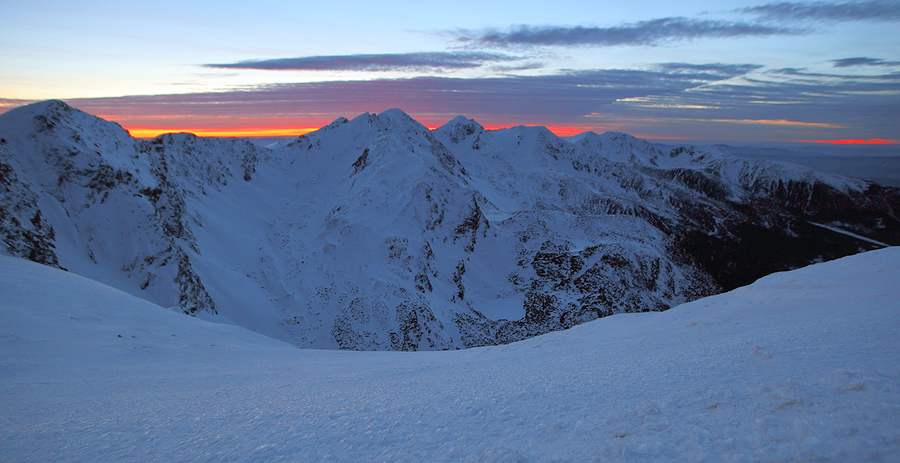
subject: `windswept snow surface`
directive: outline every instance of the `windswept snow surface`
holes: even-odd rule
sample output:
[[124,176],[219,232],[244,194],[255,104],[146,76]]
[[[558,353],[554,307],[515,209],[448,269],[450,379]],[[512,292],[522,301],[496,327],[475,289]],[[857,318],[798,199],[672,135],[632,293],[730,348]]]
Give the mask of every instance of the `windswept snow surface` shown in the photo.
[[215,324],[184,316],[81,277],[19,259],[0,256],[0,461],[485,461],[897,461],[900,446],[900,248],[887,248],[764,278],[747,287],[679,306],[666,312],[616,315],[510,345],[443,352],[365,352],[302,350],[234,326]]

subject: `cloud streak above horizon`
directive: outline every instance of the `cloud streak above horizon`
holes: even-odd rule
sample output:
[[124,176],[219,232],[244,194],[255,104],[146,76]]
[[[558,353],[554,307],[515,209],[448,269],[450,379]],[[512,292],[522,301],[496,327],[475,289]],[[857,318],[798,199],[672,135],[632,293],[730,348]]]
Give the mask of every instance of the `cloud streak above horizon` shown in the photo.
[[366,54],[319,56],[240,61],[235,63],[207,64],[203,67],[234,69],[275,70],[334,71],[404,71],[477,68],[489,63],[513,61],[521,58],[502,54],[479,52],[422,52],[416,53],[382,54]]
[[653,46],[676,41],[685,41],[704,38],[729,38],[755,36],[791,35],[802,33],[796,28],[752,23],[670,17],[620,25],[611,27],[538,27],[523,25],[506,32],[493,30],[478,32],[460,32],[457,41],[492,46],[587,46],[600,47],[623,46]]
[[896,61],[886,61],[882,59],[863,57],[855,57],[851,58],[832,60],[831,61],[834,67],[872,66],[900,66],[900,62]]
[[823,2],[803,3],[787,2],[773,3],[760,6],[742,8],[734,11],[741,13],[758,15],[764,19],[775,20],[816,20],[841,21],[866,21],[889,22],[900,21],[900,2],[876,0],[869,1],[835,3]]
[[643,70],[622,69],[575,71],[536,76],[511,76],[500,78],[468,78],[429,76],[406,78],[265,85],[252,90],[206,93],[69,100],[75,106],[135,128],[175,120],[195,120],[211,126],[228,123],[236,126],[250,121],[259,126],[275,120],[281,127],[319,128],[339,116],[346,117],[398,107],[432,128],[461,113],[487,126],[542,125],[600,131],[615,130],[647,136],[664,132],[673,136],[709,139],[709,132],[703,121],[744,121],[729,132],[721,132],[722,139],[763,139],[766,126],[783,128],[782,137],[823,137],[823,130],[836,136],[899,139],[894,116],[900,94],[900,75],[889,73],[877,76],[836,76],[765,71],[757,65],[662,63]]
[[174,95],[157,95],[77,100],[91,105],[127,99],[149,105],[160,103],[174,108],[183,102],[185,109],[207,105],[224,116],[234,109],[223,106],[231,103],[243,105],[259,100],[264,104],[286,104],[271,111],[273,115],[296,109],[297,102],[305,103],[305,111],[343,115],[367,111],[389,109],[383,106],[385,102],[400,108],[429,108],[433,112],[457,115],[468,110],[482,115],[500,112],[506,115],[543,113],[551,114],[564,108],[566,113],[586,114],[598,104],[612,104],[616,99],[653,94],[676,94],[692,88],[742,75],[757,67],[752,65],[737,65],[665,63],[648,70],[628,70],[624,69],[573,71],[541,76],[511,76],[500,78],[461,78],[430,76],[399,79],[382,79],[355,81],[334,81],[267,85],[251,90]]
[[378,112],[394,107],[401,108],[428,126],[435,127],[461,114],[474,118],[486,126],[533,125],[579,127],[581,131],[602,128],[583,117],[601,108],[613,106],[617,99],[656,95],[672,96],[708,83],[718,82],[740,75],[747,68],[730,65],[710,65],[696,66],[669,62],[652,70],[603,70],[577,71],[541,76],[511,76],[500,78],[467,78],[428,76],[408,78],[262,85],[255,90],[67,100],[71,104],[84,110],[118,122],[128,128],[167,128],[163,125],[177,120],[182,127],[193,121],[192,129],[252,123],[258,126],[274,120],[280,127],[319,128],[339,116],[351,117],[364,112]]
[[654,46],[676,42],[703,39],[805,35],[815,32],[810,27],[797,24],[797,21],[814,20],[838,22],[857,21],[892,22],[900,21],[900,2],[877,0],[837,3],[821,2],[805,3],[783,2],[736,9],[731,12],[756,17],[755,21],[735,21],[674,17],[660,18],[606,27],[586,26],[542,26],[522,25],[506,30],[492,29],[479,31],[463,30],[455,33],[457,41],[485,46],[504,47],[527,46],[573,46],[596,47],[631,46]]

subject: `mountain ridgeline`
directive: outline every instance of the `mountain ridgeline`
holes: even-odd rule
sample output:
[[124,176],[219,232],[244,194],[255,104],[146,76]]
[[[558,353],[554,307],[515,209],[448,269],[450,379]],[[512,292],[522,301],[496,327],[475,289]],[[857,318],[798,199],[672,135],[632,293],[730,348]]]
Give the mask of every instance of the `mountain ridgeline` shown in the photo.
[[764,275],[887,245],[900,245],[900,190],[864,181],[820,173],[799,166],[738,158],[713,147],[663,147],[620,133],[585,133],[566,140],[539,126],[489,130],[461,116],[432,132],[398,109],[339,120],[273,151],[239,139],[199,138],[189,134],[167,134],[151,140],[136,140],[120,127],[54,100],[10,110],[0,116],[0,252],[68,270],[180,312],[234,323],[302,347],[368,350],[436,350],[502,344],[565,328],[611,314],[663,310],[689,300],[745,285]]

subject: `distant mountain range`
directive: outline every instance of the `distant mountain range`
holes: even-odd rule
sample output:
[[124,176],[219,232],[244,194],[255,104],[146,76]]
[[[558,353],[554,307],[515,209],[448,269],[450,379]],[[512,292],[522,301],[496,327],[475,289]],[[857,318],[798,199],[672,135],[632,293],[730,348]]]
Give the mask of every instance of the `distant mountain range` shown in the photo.
[[900,189],[814,171],[800,166],[732,156],[721,148],[684,146],[667,150],[622,133],[586,133],[564,140],[541,126],[491,130],[461,116],[432,132],[398,109],[339,120],[273,150],[239,139],[199,138],[189,134],[167,134],[151,140],[135,140],[121,127],[53,100],[11,110],[0,117],[0,252],[69,270],[166,307],[205,318],[220,319],[304,347],[368,350],[429,350],[462,348],[511,342],[617,313],[663,310],[688,300],[744,285],[764,275],[900,242]]
[[740,157],[798,164],[819,171],[845,176],[863,178],[885,186],[900,187],[900,148],[895,145],[882,145],[854,147],[844,145],[832,146],[821,147],[802,147],[803,149],[778,149],[759,147],[738,147],[728,146],[724,147],[725,151]]

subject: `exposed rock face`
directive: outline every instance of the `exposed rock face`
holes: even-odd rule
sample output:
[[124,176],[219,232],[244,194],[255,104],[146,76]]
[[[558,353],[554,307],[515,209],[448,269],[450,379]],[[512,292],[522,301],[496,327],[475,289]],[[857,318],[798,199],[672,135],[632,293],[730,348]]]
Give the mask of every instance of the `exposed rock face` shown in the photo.
[[8,162],[10,155],[5,146],[5,140],[0,140],[0,234],[9,254],[43,264],[59,268],[58,259],[55,252],[55,234],[53,228],[42,215],[37,203],[37,198],[27,185],[20,182],[14,170]]
[[6,253],[76,272],[186,313],[213,315],[301,346],[365,350],[451,349],[510,342],[617,313],[662,310],[682,302],[751,282],[763,275],[880,246],[876,243],[900,244],[897,189],[818,173],[796,166],[738,159],[714,148],[682,147],[664,149],[622,133],[586,134],[565,141],[544,128],[519,127],[491,132],[461,116],[432,132],[398,110],[338,120],[275,151],[241,140],[200,138],[187,134],[169,134],[150,140],[135,141],[120,127],[56,102],[45,102],[0,114],[0,228]]
[[[167,306],[179,307],[187,313],[202,311],[215,313],[215,305],[192,266],[185,249],[197,252],[184,199],[186,189],[193,191],[197,184],[179,184],[168,180],[171,175],[161,150],[151,150],[152,142],[136,142],[119,126],[83,113],[57,101],[49,101],[4,114],[2,129],[8,130],[2,148],[4,179],[1,200],[12,203],[3,209],[5,239],[9,253],[57,266],[60,250],[69,270],[100,280]],[[30,215],[30,224],[22,225],[22,215]],[[204,161],[203,171],[210,172],[210,162]],[[171,135],[158,139],[164,141],[180,135]],[[55,248],[62,241],[64,249]],[[180,149],[188,155],[191,149]],[[252,171],[253,161],[246,166]]]

